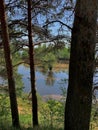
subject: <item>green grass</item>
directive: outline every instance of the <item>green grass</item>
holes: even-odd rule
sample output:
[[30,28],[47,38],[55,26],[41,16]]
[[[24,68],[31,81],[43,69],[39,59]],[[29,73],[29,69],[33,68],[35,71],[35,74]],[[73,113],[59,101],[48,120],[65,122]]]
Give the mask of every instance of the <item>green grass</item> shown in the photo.
[[15,128],[7,125],[5,126],[6,125],[2,126],[4,125],[1,126],[0,124],[0,130],[62,130],[64,129],[51,128],[51,126],[49,127],[50,126],[46,127],[42,126],[44,127],[39,126],[41,127],[37,127],[33,128],[31,127],[25,128],[27,127],[22,127],[18,129],[19,128]]
[[[38,98],[38,107],[39,123],[39,127],[33,128],[32,127],[32,118],[31,105],[31,101],[28,100],[27,95],[23,95],[22,97],[18,97],[18,101],[19,117],[20,120],[21,130],[63,130],[64,126],[64,104],[61,102],[53,100],[50,100],[47,102],[42,101],[42,100],[39,95]],[[11,120],[11,115],[9,111],[10,111],[9,107],[9,102],[8,97],[5,98],[3,97],[2,101],[0,96],[0,104],[2,104],[2,108],[0,105],[0,130],[18,130],[20,129],[16,129],[11,126],[12,125]],[[96,108],[98,108],[98,105],[93,105],[92,113],[91,122],[90,126],[93,128],[89,130],[98,130],[98,114],[95,119],[94,115],[96,111]]]

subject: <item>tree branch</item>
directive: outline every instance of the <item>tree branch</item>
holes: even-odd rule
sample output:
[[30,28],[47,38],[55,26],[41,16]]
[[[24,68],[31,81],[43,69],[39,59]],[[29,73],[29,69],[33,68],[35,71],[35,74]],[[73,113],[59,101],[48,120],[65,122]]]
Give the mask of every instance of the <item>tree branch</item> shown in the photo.
[[69,29],[72,30],[72,28],[68,25],[59,20],[53,20],[55,21],[51,21],[47,23],[47,24],[42,27],[44,27],[48,26],[50,24],[58,22],[59,23],[65,26]]

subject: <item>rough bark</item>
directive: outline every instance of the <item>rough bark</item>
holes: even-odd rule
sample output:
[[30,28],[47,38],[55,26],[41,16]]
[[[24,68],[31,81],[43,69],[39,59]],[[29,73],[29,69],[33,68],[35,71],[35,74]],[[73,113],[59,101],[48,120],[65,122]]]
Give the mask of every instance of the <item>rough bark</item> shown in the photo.
[[96,27],[96,20],[97,14],[96,16],[97,10],[97,6],[96,8],[97,2],[97,0],[84,0],[86,1],[81,0],[77,0],[76,4],[75,13],[75,17],[72,32],[71,52],[70,58],[69,73],[69,82],[67,96],[66,104],[65,109],[65,125],[64,130],[89,130],[90,116],[91,112],[92,96],[92,85],[93,81],[94,63],[94,57],[95,47]]
[[3,42],[4,50],[5,58],[7,73],[8,79],[9,93],[10,99],[11,111],[12,119],[12,123],[14,127],[18,127],[20,126],[19,123],[18,109],[16,95],[15,88],[15,84],[13,76],[12,62],[10,53],[9,40],[9,36],[7,24],[6,20],[5,9],[4,0],[0,0],[0,18],[1,26],[2,34]]
[[31,86],[32,100],[32,116],[33,126],[37,126],[38,124],[38,111],[37,108],[38,110],[37,106],[38,108],[37,101],[36,91],[35,84],[35,74],[34,59],[34,49],[32,37],[32,26],[31,11],[31,7],[32,3],[31,5],[31,0],[28,0],[28,32],[29,46],[29,51],[30,65],[30,70],[31,82]]

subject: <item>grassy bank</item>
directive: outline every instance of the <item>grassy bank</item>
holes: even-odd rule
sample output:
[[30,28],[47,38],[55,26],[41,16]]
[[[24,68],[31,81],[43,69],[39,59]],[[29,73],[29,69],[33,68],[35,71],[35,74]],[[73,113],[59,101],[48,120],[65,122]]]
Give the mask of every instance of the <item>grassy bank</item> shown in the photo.
[[[39,125],[40,127],[33,129],[36,130],[45,130],[43,129],[48,130],[63,130],[63,118],[64,108],[64,104],[58,101],[52,100],[48,100],[47,102],[43,101],[39,95],[38,96],[38,105],[39,121]],[[26,94],[24,95],[23,93],[22,97],[18,97],[18,104],[19,116],[21,128],[22,130],[26,130],[27,128],[27,130],[32,129],[32,123],[31,118],[32,120],[31,116],[32,118],[31,109],[31,102],[32,101],[28,100],[28,95]],[[6,96],[5,98],[4,95],[1,95],[0,98],[1,98],[0,103],[2,104],[0,108],[0,130],[9,130],[13,129],[11,126],[11,116],[10,109],[9,98]]]
[[[38,94],[38,104],[39,122],[39,127],[32,129],[32,123],[31,118],[32,120],[31,107],[31,102],[32,101],[28,100],[28,95],[26,94],[24,94],[20,97],[18,97],[18,104],[19,116],[20,120],[21,130],[54,130],[63,130],[64,128],[64,108],[65,102],[63,102],[56,100],[52,99],[45,101],[47,100],[43,100]],[[12,127],[11,126],[11,118],[10,109],[9,100],[8,96],[1,95],[0,98],[0,105],[1,103],[0,110],[0,130],[18,130],[14,128]],[[98,114],[96,110],[97,110],[98,106],[98,104],[92,106],[92,114],[90,127],[91,129],[89,130],[98,130]]]

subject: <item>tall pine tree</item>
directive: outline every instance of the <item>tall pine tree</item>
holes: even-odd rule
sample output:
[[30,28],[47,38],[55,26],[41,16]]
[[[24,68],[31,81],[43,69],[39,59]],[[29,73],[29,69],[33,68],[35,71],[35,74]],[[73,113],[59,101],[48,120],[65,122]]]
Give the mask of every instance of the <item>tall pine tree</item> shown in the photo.
[[75,17],[73,26],[72,33],[71,50],[69,70],[69,82],[67,96],[65,111],[65,126],[64,130],[89,130],[90,116],[91,112],[92,96],[92,85],[93,81],[94,63],[95,43],[96,33],[96,29],[97,9],[97,0],[84,0],[86,1],[81,0],[77,0],[75,10]]
[[5,11],[5,5],[4,0],[0,0],[0,19],[1,25],[2,37],[3,43],[2,41],[4,48],[5,59],[7,72],[8,80],[9,93],[10,99],[11,111],[12,119],[12,123],[14,127],[18,127],[20,126],[19,123],[18,109],[17,102],[16,98],[15,85],[13,74],[12,62],[11,57],[10,51],[9,40],[8,26],[7,25]]

